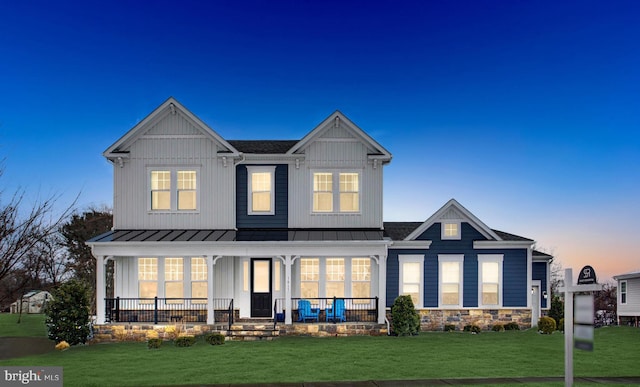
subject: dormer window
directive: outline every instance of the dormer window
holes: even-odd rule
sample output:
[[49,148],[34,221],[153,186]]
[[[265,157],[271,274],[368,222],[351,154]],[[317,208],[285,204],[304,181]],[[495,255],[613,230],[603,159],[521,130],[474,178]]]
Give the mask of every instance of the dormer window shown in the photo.
[[460,222],[442,222],[442,234],[441,236],[443,240],[447,239],[452,240],[457,240],[461,239],[461,226]]

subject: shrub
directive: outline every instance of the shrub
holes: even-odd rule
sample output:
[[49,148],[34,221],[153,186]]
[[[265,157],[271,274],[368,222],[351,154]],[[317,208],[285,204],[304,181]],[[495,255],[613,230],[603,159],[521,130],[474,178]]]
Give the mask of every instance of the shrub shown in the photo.
[[548,311],[548,316],[552,318],[556,321],[557,325],[561,325],[559,323],[561,318],[564,318],[564,303],[558,295],[554,295],[551,299],[551,303],[549,313]]
[[519,325],[515,322],[510,322],[506,324],[505,323],[504,328],[506,330],[520,330],[520,329]]
[[61,285],[52,292],[52,298],[47,305],[45,312],[48,337],[58,343],[65,341],[70,345],[85,344],[90,333],[89,301],[88,288],[81,282],[75,280],[71,280]]
[[563,332],[565,331],[565,319],[563,318],[561,318],[557,327],[557,329]]
[[444,329],[445,332],[451,332],[455,331],[455,325],[453,324],[445,324]]
[[149,349],[156,349],[160,348],[163,342],[162,339],[156,338],[150,338],[147,343]]
[[394,303],[391,309],[392,323],[392,330],[394,334],[399,336],[414,335],[418,333],[420,329],[420,317],[415,308],[410,295],[401,295],[395,299]]
[[225,336],[219,333],[210,333],[205,336],[205,341],[211,345],[221,345],[225,343]]
[[539,332],[546,334],[552,334],[556,329],[556,323],[554,319],[550,317],[541,317],[538,322],[538,328]]
[[505,330],[505,329],[504,325],[500,324],[496,324],[492,326],[492,331],[497,332],[504,332]]
[[470,325],[465,325],[463,329],[466,332],[471,332],[472,334],[476,334],[481,332],[480,326],[468,324]]
[[189,347],[194,345],[196,340],[194,336],[181,336],[175,339],[175,345],[178,347]]

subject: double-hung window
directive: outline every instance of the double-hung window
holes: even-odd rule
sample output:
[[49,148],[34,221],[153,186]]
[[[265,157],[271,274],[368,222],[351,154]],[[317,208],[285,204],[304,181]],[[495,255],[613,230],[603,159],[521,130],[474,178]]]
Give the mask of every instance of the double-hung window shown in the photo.
[[319,298],[319,258],[300,258],[301,282],[301,297],[306,298]]
[[439,265],[439,283],[440,295],[439,299],[441,307],[456,308],[462,307],[463,271],[462,267],[464,259],[464,255],[438,255]]
[[360,174],[357,172],[327,172],[313,172],[313,198],[312,211],[315,213],[332,213],[336,212],[343,213],[356,213],[360,211]]
[[274,192],[275,166],[269,166],[262,167],[255,166],[247,166],[248,185],[248,215],[273,215],[275,212],[274,203],[275,205]]
[[502,271],[503,255],[494,255],[485,254],[481,255],[478,255],[478,266],[479,302],[479,307],[499,307],[502,301],[501,297],[502,285]]
[[627,302],[627,282],[625,279],[624,281],[620,281],[620,303],[622,304],[626,304]]
[[191,260],[191,297],[198,300],[192,300],[192,303],[196,304],[201,303],[207,303],[207,281],[208,271],[206,259],[201,257],[193,257]]
[[169,299],[166,303],[182,303],[184,296],[184,285],[183,281],[184,277],[184,267],[183,258],[165,258],[164,262],[165,280],[165,298]]
[[158,296],[158,258],[138,258],[138,271],[139,293],[139,297],[144,300],[139,301],[142,303],[151,303],[155,302],[151,299]]
[[359,298],[371,298],[371,258],[353,258],[351,261],[351,285],[352,287],[351,296],[356,299],[353,303],[368,303],[370,300],[356,300]]
[[189,168],[164,168],[162,169],[150,169],[149,176],[150,176],[149,187],[150,192],[149,201],[149,209],[152,211],[194,211],[198,209],[198,170]]
[[344,297],[345,293],[345,260],[342,258],[327,258],[325,267],[326,271],[326,298],[339,297]]
[[421,308],[423,304],[423,284],[424,262],[424,255],[398,255],[400,269],[399,294],[402,295],[410,295],[416,308]]

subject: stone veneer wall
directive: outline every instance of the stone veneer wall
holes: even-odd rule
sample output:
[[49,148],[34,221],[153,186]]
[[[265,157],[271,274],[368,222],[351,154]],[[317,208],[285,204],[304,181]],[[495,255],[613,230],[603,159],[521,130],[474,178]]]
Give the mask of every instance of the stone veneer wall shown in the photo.
[[[421,331],[443,331],[445,325],[454,325],[457,330],[462,330],[465,325],[476,325],[485,330],[489,330],[493,325],[514,322],[518,324],[521,329],[531,328],[531,309],[463,309],[449,310],[427,309],[418,310],[421,321]],[[387,319],[391,320],[390,312],[388,311]]]
[[329,323],[319,323],[317,324],[304,324],[278,325],[277,327],[280,331],[280,336],[303,336],[326,337],[366,335],[375,336],[388,335],[387,327],[385,324],[369,323],[341,323],[337,324]]

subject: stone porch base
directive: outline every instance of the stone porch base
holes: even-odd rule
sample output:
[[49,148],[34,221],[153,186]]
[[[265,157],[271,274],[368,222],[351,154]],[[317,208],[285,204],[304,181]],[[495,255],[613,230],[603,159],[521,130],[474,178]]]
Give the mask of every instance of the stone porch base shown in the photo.
[[[469,325],[477,325],[483,330],[490,330],[495,324],[504,324],[514,322],[518,324],[521,329],[526,329],[531,328],[531,309],[470,309],[448,310],[422,309],[418,310],[421,320],[421,331],[443,331],[445,325],[454,325],[456,330],[463,330],[464,326]],[[391,321],[390,311],[388,317]]]

